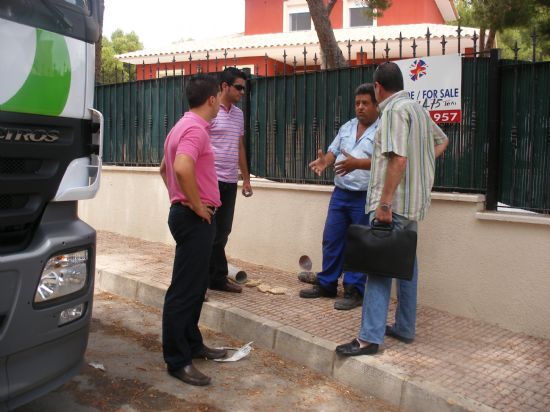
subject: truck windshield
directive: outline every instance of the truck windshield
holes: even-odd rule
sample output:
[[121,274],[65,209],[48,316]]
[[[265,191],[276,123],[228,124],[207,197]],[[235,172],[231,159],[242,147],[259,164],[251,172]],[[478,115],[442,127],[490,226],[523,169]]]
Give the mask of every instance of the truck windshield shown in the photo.
[[97,16],[93,15],[94,0],[0,0],[0,17],[9,20],[29,26],[55,32],[65,36],[71,37],[91,43],[95,43],[99,34],[99,29],[97,20]]

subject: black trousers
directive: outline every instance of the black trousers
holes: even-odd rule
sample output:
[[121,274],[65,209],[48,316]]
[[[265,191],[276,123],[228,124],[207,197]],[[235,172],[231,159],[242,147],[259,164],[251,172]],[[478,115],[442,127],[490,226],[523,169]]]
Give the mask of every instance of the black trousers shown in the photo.
[[211,254],[209,276],[210,274],[210,287],[219,287],[224,285],[227,280],[228,270],[228,266],[225,249],[230,232],[231,234],[237,191],[237,183],[229,183],[218,181],[219,189],[222,206],[216,211],[216,232]]
[[163,356],[169,370],[175,371],[187,365],[191,364],[193,355],[199,352],[203,346],[202,336],[198,327],[198,323],[208,283],[208,268],[215,231],[214,223],[209,224],[194,213],[191,209],[180,204],[173,204],[170,209],[168,223],[172,236],[176,242],[176,246],[172,277],[171,283],[165,295],[162,324],[163,348]]

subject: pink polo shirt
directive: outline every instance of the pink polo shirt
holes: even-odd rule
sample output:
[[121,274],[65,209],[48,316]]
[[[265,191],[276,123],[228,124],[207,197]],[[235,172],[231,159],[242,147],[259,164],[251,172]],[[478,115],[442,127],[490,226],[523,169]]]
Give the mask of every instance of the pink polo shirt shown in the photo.
[[221,206],[220,197],[214,162],[214,154],[211,146],[209,134],[209,123],[198,115],[192,112],[186,112],[182,118],[176,123],[169,133],[165,141],[164,150],[168,188],[171,203],[180,202],[188,202],[180,187],[174,172],[173,164],[177,155],[184,154],[189,156],[195,161],[195,172],[198,189],[201,201],[206,204],[218,207]]
[[220,181],[228,183],[237,183],[238,179],[238,168],[240,140],[244,132],[244,119],[242,110],[236,106],[232,104],[229,110],[221,103],[217,117],[212,121],[210,130],[211,142],[215,155],[215,163],[217,175]]

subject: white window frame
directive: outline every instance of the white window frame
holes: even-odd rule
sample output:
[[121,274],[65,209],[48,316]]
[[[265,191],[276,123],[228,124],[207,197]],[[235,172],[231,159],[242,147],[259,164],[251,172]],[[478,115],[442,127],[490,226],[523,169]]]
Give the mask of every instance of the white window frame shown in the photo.
[[[307,12],[310,13],[310,11],[306,1],[302,0],[287,0],[283,2],[283,32],[291,32],[290,27],[290,14]],[[310,30],[314,29],[313,21],[311,20]],[[299,30],[302,31],[308,31],[306,30]]]
[[373,27],[377,27],[377,18],[373,16],[373,22],[372,26],[350,26],[350,9],[355,8],[362,8],[361,1],[357,0],[344,0],[342,6],[343,4],[343,28],[350,28]]

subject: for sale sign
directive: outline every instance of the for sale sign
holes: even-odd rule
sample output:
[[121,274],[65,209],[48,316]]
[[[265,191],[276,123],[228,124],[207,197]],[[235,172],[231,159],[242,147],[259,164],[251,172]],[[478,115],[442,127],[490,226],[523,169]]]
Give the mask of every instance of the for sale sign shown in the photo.
[[431,118],[437,123],[461,123],[461,72],[462,64],[460,54],[454,55],[436,56],[409,59],[396,61],[400,68],[404,79],[404,88],[412,99],[416,101],[429,111]]

